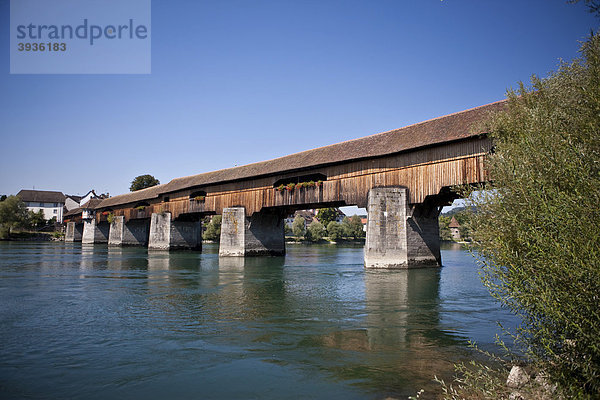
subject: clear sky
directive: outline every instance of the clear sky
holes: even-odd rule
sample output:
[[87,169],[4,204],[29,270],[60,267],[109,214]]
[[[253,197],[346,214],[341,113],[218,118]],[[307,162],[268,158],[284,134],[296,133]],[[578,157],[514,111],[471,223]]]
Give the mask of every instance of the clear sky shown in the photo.
[[249,1],[152,0],[152,73],[148,75],[9,75],[9,0],[0,1],[0,194],[15,194],[21,189],[55,190],[70,194],[84,194],[90,189],[115,195],[126,192],[134,176],[150,173],[164,183],[173,178],[246,164],[397,128],[502,99],[507,89],[532,74],[545,75],[556,67],[559,59],[575,58],[580,43],[598,23],[583,4],[570,5],[564,0],[488,0],[351,1],[347,0]]

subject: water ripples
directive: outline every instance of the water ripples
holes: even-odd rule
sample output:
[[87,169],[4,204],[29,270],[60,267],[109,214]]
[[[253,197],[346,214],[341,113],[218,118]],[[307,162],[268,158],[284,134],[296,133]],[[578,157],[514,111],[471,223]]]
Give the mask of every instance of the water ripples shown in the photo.
[[159,253],[139,248],[115,248],[52,243],[0,243],[0,388],[3,398],[137,398],[158,399],[166,397],[239,398],[376,398],[409,396],[421,388],[433,389],[432,375],[451,376],[452,362],[469,354],[465,342],[472,338],[485,348],[492,348],[497,319],[509,326],[516,322],[491,299],[479,281],[476,264],[463,250],[444,251],[445,268],[407,271],[364,271],[361,248],[325,246],[289,246],[286,258],[218,259],[215,246],[206,246],[204,253],[188,252]]

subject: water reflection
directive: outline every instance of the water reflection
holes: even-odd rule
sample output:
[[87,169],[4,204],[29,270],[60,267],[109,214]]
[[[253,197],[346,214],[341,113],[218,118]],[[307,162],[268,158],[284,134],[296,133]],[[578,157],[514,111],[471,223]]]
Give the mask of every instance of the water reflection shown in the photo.
[[168,253],[162,252],[148,251],[148,272],[163,272],[162,276],[169,278],[168,277],[168,272],[170,268],[171,260]]
[[203,252],[148,252],[143,248],[115,248],[104,245],[0,244],[0,319],[0,338],[5,347],[0,347],[0,373],[8,382],[31,388],[32,397],[77,398],[164,398],[176,391],[179,398],[191,398],[201,392],[212,398],[274,398],[289,397],[366,398],[405,397],[422,388],[435,390],[432,375],[450,376],[456,355],[469,337],[492,341],[499,310],[487,293],[476,288],[479,283],[475,266],[465,261],[468,256],[463,250],[444,250],[445,268],[402,271],[365,271],[362,265],[362,249],[330,246],[289,246],[287,257],[218,258],[217,247],[206,246]]
[[92,244],[82,244],[81,247],[80,268],[79,268],[82,273],[81,278],[85,278],[86,277],[85,273],[93,270],[94,266],[94,262],[95,246]]
[[220,308],[223,313],[222,317],[247,320],[249,321],[258,320],[285,310],[286,297],[284,272],[285,257],[271,257],[267,258],[261,257],[250,258],[238,257],[220,257],[218,260],[219,268],[218,272],[220,292]]
[[[453,370],[451,351],[447,346],[460,344],[461,340],[445,333],[440,326],[439,306],[440,272],[434,269],[383,271],[365,271],[364,277],[365,291],[365,328],[333,331],[323,336],[320,342],[324,347],[347,351],[362,352],[366,355],[357,359],[351,358],[342,366],[334,365],[329,369],[337,376],[343,379],[356,379],[357,385],[372,388],[394,395],[411,395],[421,388],[432,388],[431,378],[433,373],[443,377],[451,377]],[[439,343],[444,343],[444,347],[440,347]],[[364,364],[367,359],[368,368]]]

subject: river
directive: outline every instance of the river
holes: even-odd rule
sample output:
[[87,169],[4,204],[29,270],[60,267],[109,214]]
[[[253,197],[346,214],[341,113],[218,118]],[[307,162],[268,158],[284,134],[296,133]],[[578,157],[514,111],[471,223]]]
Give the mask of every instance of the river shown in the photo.
[[7,399],[298,399],[365,399],[404,398],[425,388],[424,398],[430,398],[439,388],[433,377],[451,378],[453,362],[474,357],[467,340],[475,340],[484,349],[493,350],[494,335],[499,331],[496,320],[513,327],[516,320],[492,300],[480,281],[473,256],[455,245],[442,250],[444,268],[403,271],[373,271],[362,268],[362,247],[288,245],[286,257],[219,259],[217,245],[204,245],[203,252],[149,252],[143,248],[112,248],[108,246],[36,242],[0,242],[0,398]]

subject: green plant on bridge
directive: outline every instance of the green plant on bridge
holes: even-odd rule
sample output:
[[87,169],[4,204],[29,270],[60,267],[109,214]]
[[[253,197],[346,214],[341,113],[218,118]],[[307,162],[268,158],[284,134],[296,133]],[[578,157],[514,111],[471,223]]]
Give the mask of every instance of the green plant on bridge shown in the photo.
[[107,216],[107,221],[110,225],[111,224],[115,221],[115,214],[111,212],[109,212]]
[[290,191],[290,192],[297,188],[298,189],[305,189],[309,188],[320,187],[321,186],[323,181],[320,180],[317,182],[311,180],[311,181],[306,182],[292,183],[285,184],[287,185],[282,184],[276,187],[275,186],[275,190],[279,192],[283,192],[285,190]]

